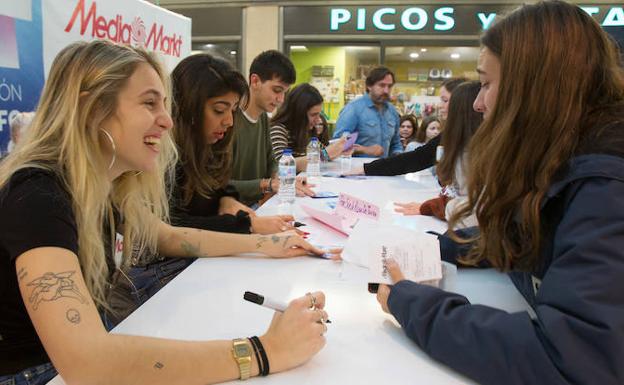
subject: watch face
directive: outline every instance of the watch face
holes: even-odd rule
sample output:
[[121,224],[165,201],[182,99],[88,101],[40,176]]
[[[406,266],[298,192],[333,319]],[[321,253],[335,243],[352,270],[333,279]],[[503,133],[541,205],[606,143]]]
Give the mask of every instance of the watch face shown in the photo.
[[251,354],[251,352],[250,348],[248,344],[236,344],[234,347],[234,352],[237,357],[247,356]]

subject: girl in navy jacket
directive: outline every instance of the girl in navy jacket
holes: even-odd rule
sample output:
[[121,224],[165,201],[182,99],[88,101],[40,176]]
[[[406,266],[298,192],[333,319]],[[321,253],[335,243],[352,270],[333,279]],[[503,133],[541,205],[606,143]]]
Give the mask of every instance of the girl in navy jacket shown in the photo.
[[527,312],[511,313],[479,305],[471,305],[465,297],[405,280],[394,262],[389,262],[388,267],[396,284],[392,287],[381,286],[377,297],[384,310],[394,315],[409,337],[434,358],[483,384],[624,384],[624,188],[624,73],[615,47],[597,23],[580,8],[560,1],[550,1],[521,7],[490,28],[483,37],[478,69],[482,88],[473,106],[486,118],[471,142],[468,186],[469,204],[451,220],[449,227],[474,210],[478,219],[480,233],[472,239],[472,250],[459,261],[474,265],[486,263],[510,274],[513,281],[534,309],[536,317],[532,319]]

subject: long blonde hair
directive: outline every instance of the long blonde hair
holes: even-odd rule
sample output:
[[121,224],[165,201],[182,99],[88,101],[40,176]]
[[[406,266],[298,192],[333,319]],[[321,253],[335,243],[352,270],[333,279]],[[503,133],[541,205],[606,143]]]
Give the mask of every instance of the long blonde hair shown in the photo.
[[111,213],[116,209],[123,221],[124,255],[126,262],[133,250],[156,250],[158,218],[167,219],[168,209],[164,175],[175,163],[177,156],[173,143],[166,133],[162,137],[158,165],[154,171],[140,173],[126,172],[110,183],[107,172],[110,161],[101,149],[101,123],[115,114],[119,94],[139,64],[147,63],[157,72],[169,94],[168,80],[165,73],[155,58],[145,51],[104,41],[75,42],[62,50],[55,59],[45,86],[33,121],[21,146],[0,164],[0,187],[5,185],[14,173],[22,169],[35,167],[49,170],[56,175],[70,195],[78,232],[78,257],[86,284],[97,306],[107,308],[105,297],[108,271],[103,241],[109,236],[114,247],[114,225],[105,230],[104,223],[114,223]]
[[478,219],[481,235],[466,262],[473,263],[486,259],[500,269],[530,270],[539,264],[543,233],[540,209],[545,195],[557,174],[575,154],[584,138],[594,134],[606,122],[620,119],[609,110],[624,104],[624,76],[614,44],[596,22],[579,7],[559,1],[549,1],[521,7],[490,28],[482,38],[482,44],[500,60],[500,87],[494,108],[474,136],[470,146],[470,169],[468,181],[469,204],[450,221],[449,226],[453,226],[460,217],[469,215],[474,209]]

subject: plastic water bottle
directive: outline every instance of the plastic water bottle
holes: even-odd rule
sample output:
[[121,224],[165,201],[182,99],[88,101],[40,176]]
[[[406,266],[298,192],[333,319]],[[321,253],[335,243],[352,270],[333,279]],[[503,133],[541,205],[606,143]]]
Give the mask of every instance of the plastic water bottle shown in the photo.
[[321,174],[320,169],[320,144],[317,137],[312,137],[307,147],[306,153],[307,161],[307,166],[306,170],[307,178],[309,183],[318,185],[320,181]]
[[280,205],[292,205],[295,200],[296,165],[291,149],[285,149],[279,161],[279,174],[280,182],[278,194]]

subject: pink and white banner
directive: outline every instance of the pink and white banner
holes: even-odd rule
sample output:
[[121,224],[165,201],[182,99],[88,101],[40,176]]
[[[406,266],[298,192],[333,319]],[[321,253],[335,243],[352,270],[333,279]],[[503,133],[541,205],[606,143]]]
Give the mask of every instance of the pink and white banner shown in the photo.
[[65,46],[77,40],[107,39],[135,46],[141,46],[158,53],[162,61],[170,71],[185,57],[191,54],[191,20],[142,0],[0,0],[0,153],[4,153],[9,141],[9,123],[14,115],[21,111],[31,111],[36,108],[43,85],[55,56]]
[[117,42],[134,46],[141,46],[158,53],[162,60],[171,71],[179,61],[191,54],[191,19],[169,11],[145,1],[133,0],[42,0],[42,4],[44,47],[43,51],[45,72],[47,73],[56,54],[71,41],[82,40],[107,39]]

